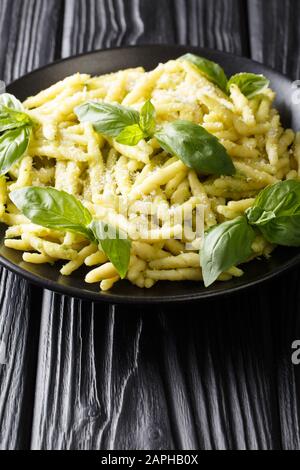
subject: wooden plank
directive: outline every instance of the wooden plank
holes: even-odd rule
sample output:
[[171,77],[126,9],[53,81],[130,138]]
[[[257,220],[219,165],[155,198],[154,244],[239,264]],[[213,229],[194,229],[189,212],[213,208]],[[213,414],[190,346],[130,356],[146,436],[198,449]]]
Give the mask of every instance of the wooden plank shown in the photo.
[[[299,293],[299,269],[295,269],[289,276],[283,277],[276,292],[276,301],[274,301],[274,289],[269,291],[270,308],[274,309],[276,320],[272,322],[273,337],[275,346],[274,353],[274,371],[276,379],[276,388],[278,392],[278,402],[282,448],[287,449],[300,449],[300,368],[292,365],[291,358],[291,345],[293,341],[300,338],[300,325],[299,320],[300,316]],[[253,58],[262,62],[295,79],[299,79],[300,64],[299,59],[300,49],[298,19],[300,12],[300,3],[293,0],[248,0],[249,26],[251,41],[251,54]]]
[[[30,444],[34,396],[40,311],[41,305],[42,291],[31,286],[26,282],[2,269],[1,270],[0,299],[0,341],[5,341],[6,347],[7,364],[0,366],[0,449],[20,449],[29,448]],[[60,6],[58,1],[52,0],[46,2],[41,0],[2,0],[0,11],[0,77],[7,83],[30,70],[54,59],[55,41]]]
[[42,0],[1,0],[0,22],[1,26],[0,33],[0,64],[1,78],[8,83],[14,79],[32,70],[52,61],[55,54],[55,46],[58,27],[58,20],[61,9],[62,2],[56,2],[52,0],[46,2]]
[[[193,417],[198,447],[202,449],[266,449],[276,447],[273,419],[277,416],[276,401],[272,400],[274,384],[274,376],[265,372],[272,370],[272,341],[268,332],[270,327],[270,316],[263,315],[266,305],[262,301],[256,308],[257,298],[249,302],[248,296],[244,295],[224,300],[221,307],[218,301],[204,302],[196,308],[184,314],[185,320],[183,325],[182,312],[175,315],[170,308],[162,317],[164,328],[162,358],[167,361],[165,370],[172,406],[172,413],[177,424],[178,434],[182,441],[191,435],[192,425],[186,425],[186,416]],[[180,417],[180,411],[185,407],[190,410]]]
[[[131,307],[111,307],[81,302],[47,293],[42,314],[42,324],[32,445],[34,449],[67,448],[136,449],[196,449],[258,449],[280,448],[279,427],[276,387],[276,375],[273,362],[275,347],[272,335],[273,311],[269,305],[272,292],[265,287],[256,290],[252,295],[237,295],[221,303],[217,301],[202,302],[186,310],[185,306],[159,309]],[[250,51],[246,34],[248,26],[243,10],[244,4],[236,0],[195,1],[137,0],[78,1],[66,0],[61,52],[64,56],[97,48],[137,43],[170,42],[197,44],[245,54]]]
[[300,450],[300,367],[292,364],[291,356],[293,351],[291,348],[292,344],[295,340],[300,338],[300,321],[299,290],[300,274],[299,269],[295,269],[290,275],[283,278],[278,287],[278,293],[276,297],[271,299],[271,307],[276,314],[276,320],[272,325],[272,332],[276,348],[274,351],[274,366],[276,377],[276,388],[278,391],[278,401],[281,435],[281,441],[283,449],[288,450]]
[[241,54],[247,55],[249,51],[247,32],[247,22],[244,5],[240,0],[212,0],[208,2],[204,0],[132,0],[128,2],[121,0],[65,0],[65,17],[62,48],[62,56],[65,57],[79,53],[97,49],[137,44],[174,43],[204,46]]
[[1,273],[0,294],[1,303],[0,312],[0,339],[2,347],[2,351],[5,355],[0,366],[0,449],[20,449],[29,448],[30,440],[36,368],[37,348],[39,333],[39,310],[40,290],[31,287],[24,281],[3,269]]
[[[204,302],[190,309],[160,309],[159,315],[151,309],[121,307],[113,308],[77,301],[46,292],[43,301],[39,362],[36,386],[32,442],[32,448],[107,448],[180,449],[189,448],[212,449],[299,448],[299,371],[290,364],[291,342],[299,336],[298,288],[299,276],[296,270],[292,275],[260,288],[247,295],[236,295],[220,303],[216,301]],[[45,22],[38,23],[40,2],[2,1],[0,17],[1,76],[7,80],[35,66],[34,50],[38,49],[41,63],[61,54],[67,55],[95,48],[146,42],[171,42],[197,44],[248,54],[249,46],[245,33],[248,27],[242,12],[244,2],[215,0],[209,2],[190,0],[149,2],[145,1],[66,1],[63,36],[50,12],[50,34],[45,33]],[[41,294],[39,290],[29,291],[28,284],[4,273],[2,278],[0,326],[8,347],[8,365],[0,368],[0,438],[1,448],[23,448],[28,446],[30,435],[32,393],[35,371],[39,309]],[[250,3],[251,50],[256,58],[262,58],[279,68],[288,61],[285,54],[280,64],[267,43],[272,22],[264,26],[253,30],[258,13],[263,13],[262,2]],[[15,56],[6,54],[8,36],[2,30],[9,23],[12,41],[21,30]],[[26,20],[41,32],[32,37],[24,26]],[[17,14],[24,2],[32,12],[28,20],[25,16],[29,10],[22,10],[21,17]],[[58,15],[58,2],[52,2],[54,18]],[[282,47],[283,32],[278,38],[278,48]],[[49,40],[51,54],[45,44],[42,38]],[[288,21],[289,31],[295,32],[295,27]],[[47,1],[42,6],[48,8],[51,2]]]
[[297,20],[300,13],[300,5],[298,0],[248,0],[249,22],[251,50],[251,54],[252,58],[272,67],[286,74],[292,78],[298,78],[300,69],[299,56],[300,33]]
[[138,313],[128,312],[128,308],[117,308],[102,304],[97,305],[47,293],[42,314],[42,321],[32,444],[32,449],[94,449],[105,448],[110,449],[116,447],[125,449],[138,447],[143,448],[172,447],[164,400],[163,390],[159,388],[159,378],[154,366],[147,367],[147,377],[140,361],[142,343],[141,339],[143,323]]
[[180,0],[175,2],[174,17],[176,28],[175,34],[179,43],[213,48],[229,52],[233,52],[239,55],[248,55],[249,51],[247,28],[247,13],[244,7],[243,1],[237,0],[230,0],[225,2],[221,0],[215,0],[208,2],[205,0]]

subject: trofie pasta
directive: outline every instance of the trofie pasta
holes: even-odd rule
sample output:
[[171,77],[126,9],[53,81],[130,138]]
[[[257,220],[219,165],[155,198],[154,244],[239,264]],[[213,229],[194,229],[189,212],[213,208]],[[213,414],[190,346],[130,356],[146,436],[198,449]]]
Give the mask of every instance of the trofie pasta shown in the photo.
[[[273,106],[275,95],[264,77],[251,74],[241,74],[230,79],[204,59],[189,55],[160,65],[148,73],[141,67],[96,77],[78,73],[27,99],[21,107],[7,95],[0,102],[0,150],[2,175],[0,179],[0,218],[7,226],[5,245],[9,248],[22,251],[24,262],[36,264],[63,262],[60,273],[67,277],[84,265],[88,271],[85,280],[89,283],[100,283],[101,290],[109,290],[123,277],[140,288],[150,288],[158,281],[204,281],[207,286],[216,279],[223,281],[242,276],[243,272],[237,265],[258,257],[269,257],[276,244],[285,244],[270,235],[276,228],[277,206],[271,209],[264,188],[272,188],[282,181],[297,183],[300,173],[300,135],[282,127],[279,114]],[[55,210],[63,210],[55,197],[66,194],[74,196],[71,202],[78,213],[76,229],[73,218],[69,225],[49,222]],[[26,188],[57,189],[48,200],[41,191],[38,199],[32,191],[25,210],[20,198],[30,196]],[[41,200],[50,213],[42,223],[33,209]],[[117,235],[106,238],[98,222],[117,229]],[[235,253],[224,261],[224,249]],[[65,199],[65,210],[70,211],[69,199]],[[298,187],[290,186],[289,191],[298,191]],[[130,241],[126,246],[122,236]],[[272,222],[272,230],[265,226]],[[230,244],[236,243],[234,250]]]

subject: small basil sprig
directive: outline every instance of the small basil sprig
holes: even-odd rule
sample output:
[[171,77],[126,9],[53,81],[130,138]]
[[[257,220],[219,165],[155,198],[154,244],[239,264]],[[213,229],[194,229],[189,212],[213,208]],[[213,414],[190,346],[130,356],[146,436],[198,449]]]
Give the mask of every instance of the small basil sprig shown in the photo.
[[205,174],[228,175],[233,175],[235,172],[235,168],[226,150],[213,135],[207,132],[204,128],[189,121],[179,120],[166,125],[161,129],[155,132],[155,109],[151,101],[147,101],[142,108],[140,114],[136,111],[132,111],[119,105],[113,105],[105,103],[88,103],[76,108],[76,114],[81,122],[91,121],[96,131],[115,137],[117,142],[126,145],[132,146],[137,145],[140,140],[147,138],[155,137],[163,149],[172,154],[177,156],[189,167],[194,169],[199,173]]
[[153,105],[150,101],[146,101],[140,112],[125,107],[118,104],[91,102],[86,103],[76,108],[75,113],[81,122],[92,122],[94,129],[98,132],[108,136],[116,138],[116,141],[121,144],[133,146],[138,144],[140,140],[152,137],[155,131],[155,109]]
[[214,282],[220,274],[235,265],[242,263],[250,257],[252,252],[251,247],[255,234],[254,229],[262,234],[267,241],[273,244],[285,246],[300,247],[300,182],[295,180],[286,180],[267,187],[259,193],[252,207],[246,211],[246,215],[213,227],[205,236],[204,243],[200,253],[201,263],[205,285],[208,286]]
[[146,101],[141,110],[139,117],[139,123],[131,126],[127,127],[120,133],[116,139],[117,142],[126,145],[132,146],[136,145],[143,139],[151,138],[154,135],[156,126],[155,121],[155,117],[156,113],[153,105],[150,100]]
[[116,139],[116,143],[117,142],[124,145],[130,146],[134,146],[138,144],[144,137],[144,134],[142,130],[138,124],[134,124],[125,128],[119,135]]
[[22,158],[27,149],[29,143],[33,122],[27,114],[23,112],[22,104],[12,95],[5,93],[0,96],[0,133],[3,133],[0,137],[0,175],[2,176],[6,174],[13,165]]
[[249,223],[257,227],[268,241],[275,244],[287,246],[300,246],[300,182],[295,180],[286,180],[265,188],[257,197],[253,205],[246,213]]
[[[117,230],[113,230],[109,225],[99,221],[93,220],[89,211],[73,196],[63,191],[59,191],[53,188],[31,187],[14,190],[10,195],[10,199],[25,216],[34,223],[50,229],[63,230],[70,232],[81,234],[93,242],[97,241],[122,278],[126,277],[130,258],[131,243],[124,234]],[[109,237],[113,234],[113,238]]]
[[231,77],[228,83],[228,90],[230,90],[230,86],[234,84],[238,86],[241,92],[249,99],[253,98],[255,96],[260,93],[269,86],[270,82],[267,78],[262,75],[259,75],[251,73],[240,73]]
[[206,287],[212,284],[219,276],[219,275],[232,267],[248,260],[253,253],[252,248],[252,244],[255,238],[255,232],[249,224],[245,215],[232,220],[221,224],[214,227],[206,234],[203,246],[200,252],[200,262],[202,269],[204,283]]
[[154,134],[156,138],[163,149],[168,152],[179,157],[188,167],[192,168],[201,174],[229,175],[233,175],[236,171],[231,159],[226,150],[221,144],[216,137],[209,133],[202,127],[189,121],[179,120],[166,125],[159,131]]
[[240,73],[233,76],[228,80],[224,71],[217,63],[190,53],[182,56],[179,60],[185,60],[195,65],[200,72],[210,81],[218,86],[225,94],[229,95],[231,85],[236,84],[244,95],[249,99],[250,99],[260,93],[269,86],[269,81],[265,76],[251,73]]

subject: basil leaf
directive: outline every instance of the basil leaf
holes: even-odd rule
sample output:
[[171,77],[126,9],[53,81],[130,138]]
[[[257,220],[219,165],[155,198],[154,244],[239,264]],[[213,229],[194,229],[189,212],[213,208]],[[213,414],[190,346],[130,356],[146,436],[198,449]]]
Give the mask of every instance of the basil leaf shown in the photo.
[[28,115],[24,113],[7,107],[3,105],[0,105],[0,132],[17,128],[27,125],[31,125],[32,121]]
[[63,230],[81,234],[94,241],[93,235],[91,231],[87,226],[91,222],[92,218],[88,210],[73,196],[63,191],[59,191],[53,188],[33,187],[28,187],[13,191],[10,195],[10,199],[25,216],[34,223],[52,229]]
[[18,129],[8,131],[3,134],[0,138],[0,176],[4,175],[8,172],[12,165],[18,161],[22,157],[26,151],[28,146],[31,132],[30,128],[26,126]]
[[255,238],[255,233],[252,227],[249,225],[245,216],[242,216],[232,220],[221,224],[214,227],[206,234],[203,246],[200,252],[200,262],[202,269],[204,283],[206,287],[210,286],[219,276],[222,273],[234,266],[245,262],[253,253],[251,246]]
[[260,93],[269,86],[270,82],[267,78],[262,75],[259,75],[251,73],[240,73],[231,77],[228,83],[228,91],[231,85],[233,84],[237,85],[242,93],[249,99],[253,98],[255,96]]
[[156,115],[155,108],[149,99],[148,101],[146,101],[141,110],[140,116],[140,120],[139,125],[144,134],[144,137],[152,137],[155,131],[155,117]]
[[23,111],[23,106],[21,102],[14,96],[8,93],[4,93],[0,95],[0,106],[4,106],[8,108],[13,109],[17,111]]
[[95,237],[99,242],[102,249],[117,270],[121,278],[124,279],[127,273],[130,259],[131,247],[131,242],[124,233],[116,229],[101,221],[97,221],[93,220],[90,227]]
[[88,102],[75,108],[75,113],[80,121],[81,122],[92,122],[95,130],[98,132],[111,137],[116,137],[127,127],[139,123],[139,119],[140,117],[139,112],[125,107],[118,104],[114,104],[93,102]]
[[214,62],[199,56],[189,53],[187,53],[180,58],[180,60],[185,60],[191,63],[196,66],[201,73],[210,81],[216,85],[224,92],[227,94],[227,79],[226,75],[224,71],[218,64]]
[[235,168],[226,150],[220,143],[216,137],[209,133],[202,127],[189,121],[179,120],[166,125],[160,131],[156,132],[155,136],[162,148],[173,155],[178,156],[188,167],[192,168],[201,174],[228,175],[233,175],[235,172]]
[[126,145],[130,146],[134,146],[138,144],[144,137],[144,134],[142,130],[138,124],[134,124],[125,128],[118,136],[116,139],[117,142]]
[[155,109],[153,105],[149,99],[144,105],[141,110],[139,121],[139,124],[134,124],[123,129],[116,139],[117,142],[125,145],[134,146],[138,144],[141,140],[150,137],[152,137],[155,131]]
[[62,230],[81,234],[94,242],[96,239],[104,252],[116,268],[122,279],[126,276],[130,260],[131,242],[124,233],[116,229],[101,221],[93,221],[90,212],[73,196],[63,191],[59,191],[53,188],[31,187],[14,190],[10,195],[10,199],[25,216],[34,223],[51,229]]
[[251,208],[246,211],[247,216],[250,224],[257,226],[260,230],[265,238],[271,243],[287,246],[300,246],[300,182],[295,180],[287,180],[275,184],[266,188],[260,192]]

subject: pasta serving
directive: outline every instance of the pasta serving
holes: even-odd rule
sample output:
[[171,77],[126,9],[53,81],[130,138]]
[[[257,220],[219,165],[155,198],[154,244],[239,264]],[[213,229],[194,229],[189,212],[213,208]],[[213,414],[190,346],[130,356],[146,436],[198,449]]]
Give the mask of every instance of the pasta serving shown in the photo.
[[[161,65],[149,72],[140,67],[94,77],[79,73],[66,78],[25,101],[22,105],[10,95],[0,95],[0,154],[1,162],[0,195],[0,220],[7,225],[5,247],[22,251],[24,262],[38,264],[64,261],[60,273],[66,277],[84,265],[90,268],[85,279],[87,283],[100,283],[101,290],[108,290],[123,277],[140,288],[150,288],[158,281],[204,281],[207,286],[216,280],[225,281],[244,274],[239,265],[257,257],[269,257],[276,244],[300,245],[299,234],[282,236],[282,230],[276,229],[279,207],[270,207],[280,191],[280,200],[291,193],[300,194],[298,188],[300,173],[300,135],[282,127],[278,112],[273,106],[275,95],[264,77],[251,74],[239,74],[228,81],[220,66],[196,56],[188,55]],[[115,235],[105,236],[112,227]],[[42,216],[39,205],[44,204]]]

